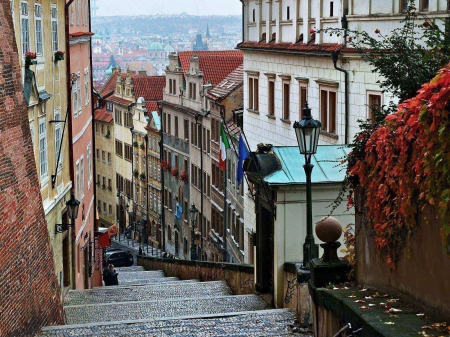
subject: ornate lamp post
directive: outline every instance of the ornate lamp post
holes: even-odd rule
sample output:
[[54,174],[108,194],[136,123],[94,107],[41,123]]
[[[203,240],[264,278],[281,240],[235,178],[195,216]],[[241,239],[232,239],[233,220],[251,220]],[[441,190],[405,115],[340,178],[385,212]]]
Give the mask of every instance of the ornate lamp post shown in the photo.
[[80,203],[81,202],[74,198],[76,197],[75,196],[73,192],[71,194],[71,198],[66,202],[68,219],[69,218],[71,220],[71,224],[65,224],[67,223],[59,224],[55,224],[55,234],[62,233],[67,230],[71,227],[74,228],[75,226],[75,220],[77,217]]
[[316,153],[321,127],[321,123],[318,121],[313,119],[311,115],[311,110],[306,102],[304,110],[303,108],[304,115],[301,121],[294,123],[294,128],[297,138],[299,150],[305,157],[305,163],[304,168],[306,176],[307,208],[307,233],[303,247],[303,268],[308,269],[309,265],[311,259],[318,257],[318,246],[315,244],[312,229],[312,216],[311,175],[314,165],[311,164],[311,156]]
[[189,210],[189,215],[191,223],[191,230],[192,228],[191,235],[191,260],[196,260],[198,259],[197,252],[194,241],[195,239],[195,223],[197,220],[197,216],[199,211],[193,203],[192,206]]

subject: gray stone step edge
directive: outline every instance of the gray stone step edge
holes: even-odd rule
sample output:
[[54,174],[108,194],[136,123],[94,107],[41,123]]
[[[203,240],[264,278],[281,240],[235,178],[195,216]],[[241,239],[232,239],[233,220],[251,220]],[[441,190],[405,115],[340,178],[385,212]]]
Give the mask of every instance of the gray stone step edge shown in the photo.
[[79,305],[68,305],[63,307],[66,309],[74,308],[91,307],[99,307],[114,306],[118,306],[122,304],[127,305],[137,303],[139,304],[148,303],[175,302],[179,302],[187,300],[198,300],[196,301],[204,300],[208,300],[212,298],[216,299],[233,298],[238,298],[253,297],[261,299],[262,302],[263,300],[256,295],[252,294],[244,295],[231,295],[219,296],[212,294],[210,295],[212,296],[198,297],[174,298],[170,299],[164,299],[139,301],[117,302],[103,303],[99,303]]
[[[150,280],[155,280],[168,279],[172,279],[169,281],[157,282],[141,283],[132,284],[134,283],[128,283],[124,281],[122,281],[126,283],[121,287],[142,286],[156,284],[162,283],[163,284],[175,283],[182,282],[176,277],[166,277],[162,278],[150,278]],[[103,288],[106,286],[98,286],[96,287],[92,287],[94,288],[89,290],[91,290],[100,289],[98,288]],[[108,286],[111,287],[120,287],[122,286],[120,284],[116,286]],[[191,282],[196,280],[181,280],[184,281],[189,281]],[[146,279],[137,279],[140,280],[148,280]]]
[[234,312],[224,313],[210,314],[198,315],[182,316],[166,317],[162,317],[151,319],[128,320],[122,321],[94,322],[96,323],[79,324],[51,326],[41,328],[41,332],[59,330],[80,328],[87,327],[104,326],[108,326],[126,324],[142,323],[159,321],[178,320],[186,320],[218,318],[227,317],[240,316],[253,314],[257,314],[261,315],[279,312],[292,312],[295,316],[295,309],[284,308],[282,309],[273,309],[250,311]]
[[111,286],[105,287],[107,286],[102,286],[94,287],[91,289],[69,290],[68,294],[69,293],[83,293],[100,292],[108,290],[119,289],[132,289],[138,287],[170,287],[176,284],[182,284],[186,285],[197,284],[208,284],[221,283],[227,285],[226,281],[210,281],[200,282],[195,279],[190,280],[183,280],[172,282],[151,283],[147,284],[125,285]]

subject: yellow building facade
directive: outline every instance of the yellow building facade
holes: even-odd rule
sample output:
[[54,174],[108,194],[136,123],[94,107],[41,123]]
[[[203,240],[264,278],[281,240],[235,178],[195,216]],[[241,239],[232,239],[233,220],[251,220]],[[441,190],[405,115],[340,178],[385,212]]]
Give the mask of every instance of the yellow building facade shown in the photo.
[[66,63],[64,56],[66,50],[65,39],[65,0],[42,0],[38,1],[12,0],[11,5],[16,38],[19,54],[25,97],[28,108],[28,116],[40,185],[42,200],[54,258],[56,273],[62,290],[74,287],[73,260],[73,246],[72,229],[56,234],[56,224],[70,224],[67,214],[66,203],[70,198],[72,184],[70,173],[69,138],[67,112],[67,82]]

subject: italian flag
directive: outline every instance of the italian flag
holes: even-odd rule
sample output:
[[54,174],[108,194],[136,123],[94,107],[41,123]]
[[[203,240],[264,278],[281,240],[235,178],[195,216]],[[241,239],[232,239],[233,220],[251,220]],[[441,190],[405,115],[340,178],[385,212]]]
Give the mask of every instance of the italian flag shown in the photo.
[[224,171],[226,170],[226,158],[227,154],[226,150],[230,148],[230,147],[224,128],[222,123],[221,122],[220,137],[220,143],[219,162],[219,168]]

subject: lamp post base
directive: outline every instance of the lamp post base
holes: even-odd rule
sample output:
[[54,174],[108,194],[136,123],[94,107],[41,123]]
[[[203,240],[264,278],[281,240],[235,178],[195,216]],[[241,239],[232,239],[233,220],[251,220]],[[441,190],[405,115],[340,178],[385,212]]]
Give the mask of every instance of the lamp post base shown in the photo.
[[318,245],[314,243],[314,238],[312,238],[312,241],[307,238],[303,246],[303,263],[301,269],[309,269],[310,267],[310,262],[313,258],[317,258],[319,254],[319,247]]

